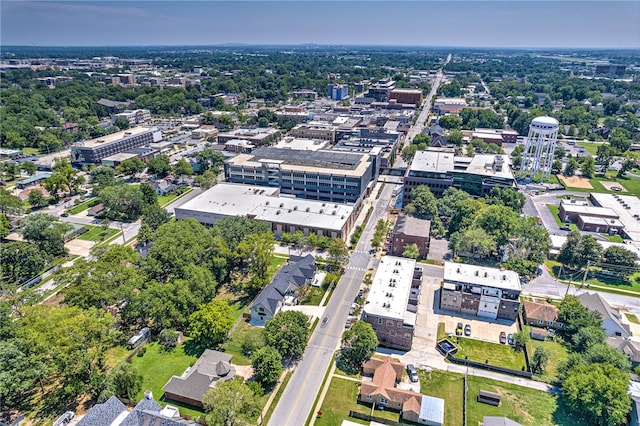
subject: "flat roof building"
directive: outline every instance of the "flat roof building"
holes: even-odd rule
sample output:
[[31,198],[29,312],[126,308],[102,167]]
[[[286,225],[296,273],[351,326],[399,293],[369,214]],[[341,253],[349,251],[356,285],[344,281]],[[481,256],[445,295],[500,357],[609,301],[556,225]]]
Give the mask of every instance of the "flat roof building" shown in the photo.
[[519,276],[516,272],[487,267],[449,262],[445,262],[444,279],[440,297],[440,309],[466,313],[490,319],[506,319],[515,321],[519,310],[519,298],[521,287]]
[[421,284],[422,270],[415,267],[416,260],[391,256],[382,256],[372,283],[364,306],[362,319],[371,325],[376,332],[380,345],[403,350],[410,350],[414,334],[416,321],[417,301]]
[[279,135],[279,132],[276,128],[264,128],[240,127],[237,129],[226,132],[222,132],[218,134],[218,143],[222,144],[231,140],[238,139],[246,140],[256,146],[266,145]]
[[352,227],[355,219],[353,206],[280,196],[279,188],[225,183],[220,183],[174,210],[177,219],[183,219],[192,218],[205,225],[213,225],[225,217],[244,216],[270,224],[271,229],[278,238],[284,233],[294,233],[299,230],[306,235],[313,233],[320,237],[325,236],[332,238],[346,238]]
[[640,198],[633,196],[615,194],[595,193],[590,193],[590,200],[594,206],[605,207],[614,211],[618,219],[622,224],[625,230],[620,234],[636,243],[640,243]]
[[94,139],[77,142],[71,147],[71,161],[75,164],[100,164],[103,158],[132,149],[158,142],[162,140],[161,132],[157,128],[141,127],[135,127],[130,129],[99,137]]
[[411,193],[418,185],[427,185],[433,194],[439,197],[449,186],[466,191],[473,196],[483,196],[494,187],[502,187],[515,188],[515,179],[510,168],[510,158],[505,155],[478,154],[473,157],[467,157],[455,156],[452,149],[442,148],[416,152],[413,160],[405,175],[403,199],[404,206],[411,201]]
[[434,111],[439,114],[449,114],[447,113],[459,114],[467,105],[467,101],[463,98],[437,98],[434,102]]
[[297,138],[316,139],[329,141],[333,143],[336,139],[336,135],[337,127],[332,124],[317,122],[310,122],[297,125],[290,130],[290,135]]

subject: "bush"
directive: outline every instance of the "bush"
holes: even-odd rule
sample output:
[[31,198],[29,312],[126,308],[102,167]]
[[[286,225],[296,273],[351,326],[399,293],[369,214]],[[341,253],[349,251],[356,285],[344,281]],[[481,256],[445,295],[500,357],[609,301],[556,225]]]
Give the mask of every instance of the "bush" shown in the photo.
[[177,345],[179,337],[179,333],[175,330],[171,329],[165,329],[160,332],[159,337],[159,342],[165,350],[169,351],[174,349]]
[[147,346],[143,346],[137,353],[136,356],[141,357],[143,357],[145,353],[147,348],[145,347]]

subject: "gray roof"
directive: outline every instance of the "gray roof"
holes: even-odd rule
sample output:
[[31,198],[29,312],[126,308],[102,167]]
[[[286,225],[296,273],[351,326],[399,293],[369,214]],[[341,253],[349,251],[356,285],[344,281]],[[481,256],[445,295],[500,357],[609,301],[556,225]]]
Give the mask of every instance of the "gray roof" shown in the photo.
[[314,277],[316,269],[315,258],[310,254],[306,256],[290,256],[288,264],[284,265],[271,281],[256,298],[250,306],[250,309],[260,304],[270,311],[271,315],[274,315],[278,305],[278,302],[282,300],[287,293],[303,285]]
[[101,404],[97,404],[89,410],[85,416],[76,424],[79,426],[110,426],[117,417],[126,411],[126,406],[115,396],[113,396]]
[[510,419],[505,417],[489,416],[484,416],[483,419],[484,426],[522,426],[521,424],[514,421]]
[[601,314],[603,321],[607,319],[611,319],[620,325],[621,328],[628,330],[628,326],[622,323],[621,321],[619,312],[612,307],[597,293],[591,293],[587,292],[577,296],[581,304],[591,311],[595,311]]
[[406,235],[418,236],[423,237],[429,237],[430,233],[430,220],[416,218],[412,216],[404,215],[400,215],[397,219],[393,232],[394,234],[398,233],[402,233]]
[[444,399],[434,397],[425,395],[422,395],[421,402],[420,414],[419,418],[423,421],[427,421],[436,424],[444,424],[444,415],[445,403]]
[[190,369],[186,377],[173,376],[162,389],[167,393],[170,393],[188,398],[197,401],[201,401],[203,396],[217,380],[227,380],[232,379],[235,375],[235,369],[230,363],[231,355],[220,352],[207,349]]

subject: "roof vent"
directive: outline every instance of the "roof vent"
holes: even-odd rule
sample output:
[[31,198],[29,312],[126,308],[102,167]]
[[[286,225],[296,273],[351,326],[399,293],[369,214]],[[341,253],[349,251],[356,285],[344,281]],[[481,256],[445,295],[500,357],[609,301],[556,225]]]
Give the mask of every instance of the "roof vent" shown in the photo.
[[506,280],[506,274],[503,274],[502,278],[504,279],[502,280]]
[[460,273],[460,268],[458,267],[456,271],[458,273]]
[[310,212],[310,207],[308,207],[304,210],[307,212]]
[[484,277],[487,278],[488,277],[488,273],[486,272],[484,272]]
[[479,276],[479,272],[477,269],[475,272],[475,276]]
[[324,211],[325,210],[321,209],[319,211],[320,214],[324,213]]
[[332,215],[336,215],[338,213],[335,211],[336,210],[332,211]]
[[269,201],[267,201],[266,200],[265,205],[269,205]]
[[284,207],[284,203],[280,203],[279,207],[282,208]]
[[278,215],[282,212],[280,210],[277,210],[276,215]]
[[297,211],[298,210],[298,206],[297,205],[293,207],[294,208],[292,209]]

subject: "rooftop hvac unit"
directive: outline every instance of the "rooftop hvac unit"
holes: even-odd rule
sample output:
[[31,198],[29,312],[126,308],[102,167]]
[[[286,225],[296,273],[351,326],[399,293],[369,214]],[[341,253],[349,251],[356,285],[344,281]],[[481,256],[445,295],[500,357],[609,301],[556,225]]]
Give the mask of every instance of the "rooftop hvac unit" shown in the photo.
[[310,212],[310,207],[308,207],[304,210],[307,212]]

